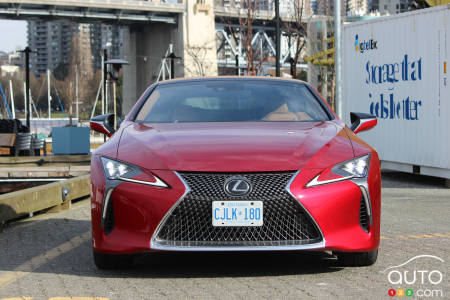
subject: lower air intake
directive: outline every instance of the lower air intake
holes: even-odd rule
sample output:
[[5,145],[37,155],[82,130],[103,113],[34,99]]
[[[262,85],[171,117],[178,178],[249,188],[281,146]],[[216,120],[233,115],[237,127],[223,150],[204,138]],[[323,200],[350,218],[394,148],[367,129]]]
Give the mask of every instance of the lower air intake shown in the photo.
[[366,232],[369,232],[369,217],[366,202],[364,197],[362,196],[361,195],[360,205],[360,209],[359,220],[361,228]]

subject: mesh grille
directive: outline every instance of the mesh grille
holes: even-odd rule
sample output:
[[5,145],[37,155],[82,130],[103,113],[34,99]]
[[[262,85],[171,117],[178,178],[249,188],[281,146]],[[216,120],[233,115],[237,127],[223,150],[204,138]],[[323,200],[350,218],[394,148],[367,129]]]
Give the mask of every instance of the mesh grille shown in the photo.
[[363,230],[367,232],[369,232],[369,217],[367,211],[367,206],[364,198],[362,195],[360,202],[360,212],[359,219],[360,225]]
[[[289,181],[294,176],[293,172],[277,173],[240,174],[224,173],[184,173],[180,174],[191,190],[178,204],[162,226],[156,238],[158,243],[170,246],[251,246],[275,246],[300,245],[320,242],[322,238],[318,230],[302,207],[285,189]],[[252,200],[263,201],[263,226],[255,227],[212,227],[212,201],[220,201],[222,200]],[[224,188],[225,181],[228,177],[239,175],[246,177],[253,184],[253,189],[247,196],[239,197],[232,197],[225,193]]]

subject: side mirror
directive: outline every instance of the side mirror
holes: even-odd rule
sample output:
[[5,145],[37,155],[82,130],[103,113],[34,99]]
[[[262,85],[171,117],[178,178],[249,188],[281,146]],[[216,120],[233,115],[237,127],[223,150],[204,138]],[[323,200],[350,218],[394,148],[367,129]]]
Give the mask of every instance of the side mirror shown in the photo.
[[[114,114],[105,114],[93,117],[90,121],[90,128],[95,131],[101,133],[105,134],[109,137],[113,135],[115,131],[114,126]],[[119,123],[119,119],[117,122]]]
[[358,113],[352,112],[350,113],[351,123],[351,127],[350,129],[356,134],[360,132],[366,131],[371,129],[377,125],[377,120],[376,116],[364,113]]

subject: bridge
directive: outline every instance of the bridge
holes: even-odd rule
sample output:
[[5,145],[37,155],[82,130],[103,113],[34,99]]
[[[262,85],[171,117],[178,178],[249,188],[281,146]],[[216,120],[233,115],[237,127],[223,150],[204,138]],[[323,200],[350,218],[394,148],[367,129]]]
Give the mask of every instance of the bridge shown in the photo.
[[[69,20],[80,23],[109,23],[125,25],[124,40],[124,58],[131,64],[124,66],[123,91],[123,112],[127,113],[138,98],[148,85],[157,80],[162,70],[170,76],[171,68],[165,67],[163,58],[171,52],[180,59],[174,65],[175,77],[213,76],[218,74],[218,67],[241,69],[245,69],[247,65],[244,48],[240,39],[233,35],[233,31],[239,31],[239,21],[248,11],[244,8],[232,8],[223,6],[213,0],[168,0],[164,1],[114,0],[0,0],[0,18],[20,20]],[[274,11],[268,7],[256,11],[254,15],[255,24],[252,45],[266,56],[266,68],[275,64],[274,22]],[[281,67],[289,67],[288,59],[291,49],[286,37],[281,39]],[[293,18],[289,16],[289,10],[281,10],[281,18],[286,22],[294,22]]]
[[79,22],[117,22],[126,23],[149,22],[161,22],[175,24],[177,21],[177,15],[185,12],[186,6],[184,3],[155,2],[150,1],[128,0],[27,0],[0,0],[0,16],[6,18],[28,20],[31,18],[37,18],[47,20],[52,20],[64,18]]

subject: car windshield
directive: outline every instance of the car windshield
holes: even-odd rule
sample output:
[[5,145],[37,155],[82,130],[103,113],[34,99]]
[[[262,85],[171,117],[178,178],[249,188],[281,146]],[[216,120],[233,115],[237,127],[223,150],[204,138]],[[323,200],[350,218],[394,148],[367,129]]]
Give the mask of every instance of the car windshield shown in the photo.
[[274,82],[259,80],[207,80],[196,82],[189,81],[163,84],[155,88],[141,108],[135,119],[138,122],[163,123],[194,122],[269,122],[292,121],[324,121],[331,120],[318,100],[304,83]]

